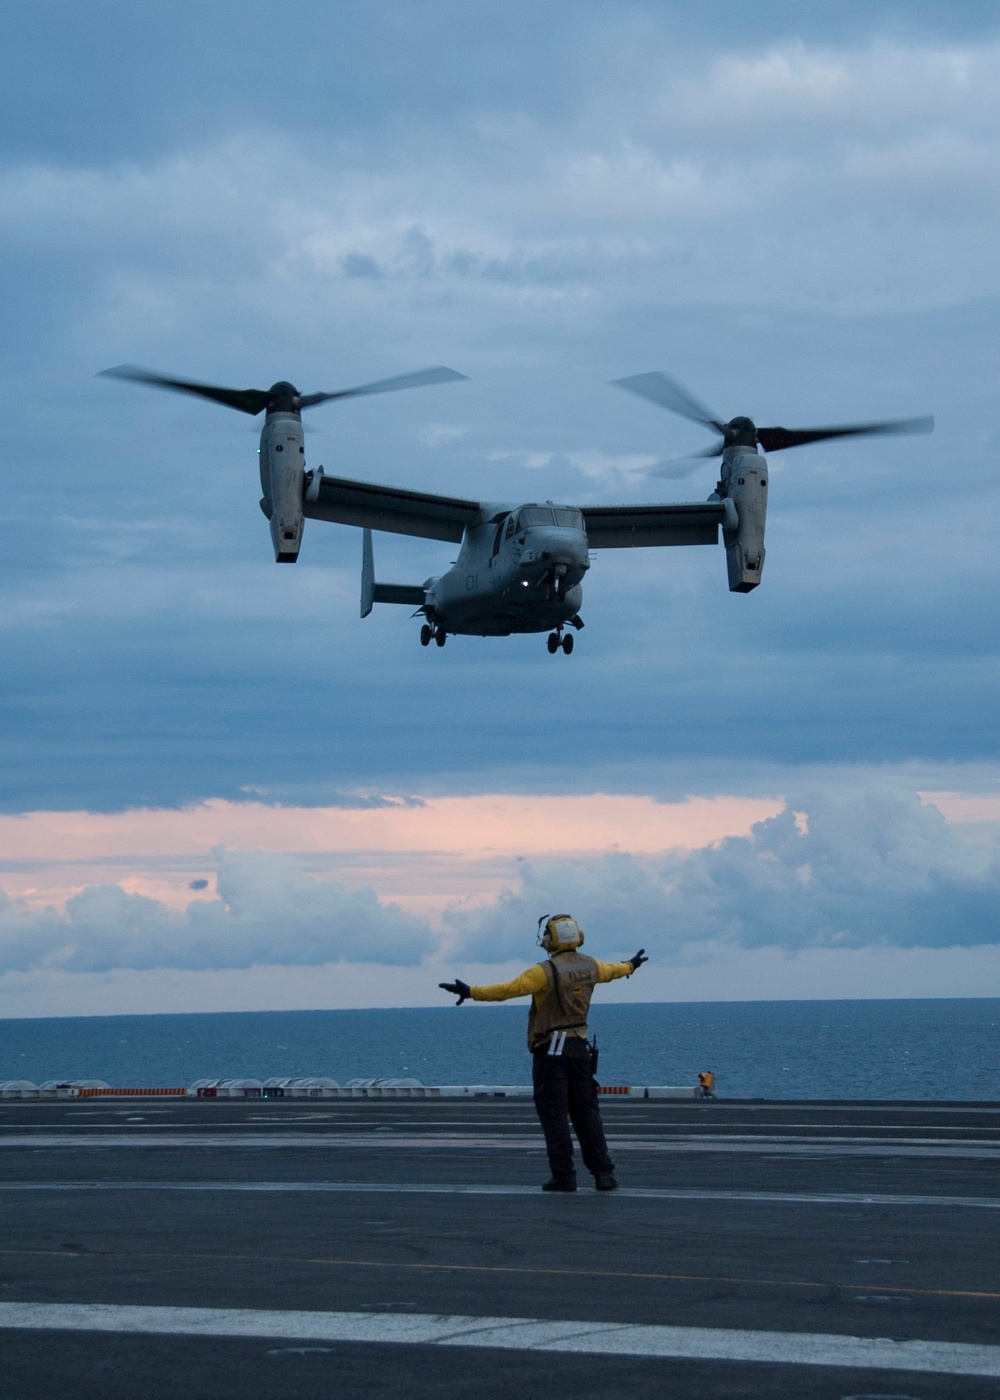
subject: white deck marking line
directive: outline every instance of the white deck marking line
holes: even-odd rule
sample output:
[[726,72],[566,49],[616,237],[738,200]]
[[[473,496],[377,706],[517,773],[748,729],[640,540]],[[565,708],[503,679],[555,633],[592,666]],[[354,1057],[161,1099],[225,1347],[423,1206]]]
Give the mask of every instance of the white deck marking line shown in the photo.
[[[54,1128],[43,1127],[17,1132],[0,1127],[0,1141],[57,1140],[91,1145],[99,1139],[128,1140],[176,1139],[185,1145],[196,1140],[228,1140],[235,1137],[247,1142],[289,1138],[302,1142],[337,1140],[344,1142],[374,1142],[390,1131],[397,1143],[412,1140],[449,1142],[479,1140],[488,1143],[518,1142],[538,1124],[535,1116],[505,1125],[506,1129],[442,1125],[438,1131],[427,1131],[426,1125],[415,1125],[424,1130],[404,1132],[395,1123],[380,1123],[377,1127],[364,1129],[355,1123],[341,1125],[331,1122],[322,1130],[265,1131],[259,1125],[245,1129],[242,1123],[220,1124],[212,1130],[192,1129],[189,1125],[141,1124],[142,1120]],[[939,1129],[960,1134],[947,1137],[925,1137],[910,1129],[852,1134],[828,1131],[800,1132],[756,1132],[730,1131],[720,1124],[715,1131],[682,1131],[661,1125],[635,1130],[636,1124],[624,1129],[614,1124],[608,1136],[621,1143],[714,1143],[788,1144],[961,1146],[992,1147],[1000,1151],[1000,1132],[990,1129]],[[990,1134],[986,1136],[970,1136],[970,1132]]]
[[[362,1135],[337,1134],[191,1133],[168,1134],[123,1131],[112,1134],[28,1133],[0,1134],[0,1148],[149,1149],[180,1148],[267,1150],[318,1148],[330,1152],[342,1149],[371,1151],[379,1148],[445,1151],[458,1149],[521,1150],[541,1147],[539,1135],[410,1135],[372,1132]],[[813,1139],[681,1137],[673,1138],[622,1137],[612,1133],[608,1139],[612,1151],[658,1153],[741,1153],[795,1156],[857,1156],[1000,1159],[1000,1146],[970,1141],[948,1145],[937,1143],[928,1145],[870,1139],[863,1142],[824,1138]]]
[[638,1357],[771,1363],[992,1377],[1000,1377],[1000,1346],[770,1331],[680,1327],[508,1317],[474,1317],[458,1315],[376,1315],[365,1313],[291,1311],[94,1304],[47,1304],[0,1302],[0,1329],[284,1339],[354,1343],[432,1345]]
[[[131,1179],[127,1181],[0,1182],[0,1194],[7,1192],[219,1192],[276,1194],[309,1193],[500,1196],[529,1196],[542,1199],[538,1186],[478,1184],[281,1181],[139,1181]],[[621,1187],[615,1199],[682,1201],[734,1201],[765,1204],[858,1205],[918,1207],[965,1207],[1000,1211],[1000,1198],[852,1192],[768,1192],[744,1190]],[[585,1189],[577,1194],[579,1199],[591,1199]]]
[[[372,1119],[374,1113],[354,1114],[332,1111],[296,1114],[279,1110],[272,1113],[245,1114],[233,1127],[237,1129],[248,1123],[277,1125],[321,1122],[359,1129]],[[628,1131],[696,1131],[701,1133],[730,1131],[731,1125],[724,1120],[710,1121],[716,1107],[702,1109],[700,1105],[696,1109],[698,1117],[690,1122],[646,1120],[638,1112],[633,1123],[619,1122],[616,1126]],[[871,1125],[848,1122],[821,1122],[739,1123],[731,1126],[757,1136],[767,1132],[805,1131],[812,1135],[827,1135],[844,1130],[872,1134]],[[930,1124],[921,1122],[910,1124],[879,1123],[876,1130],[879,1134],[979,1132],[998,1136],[1000,1124]],[[477,1110],[474,1115],[476,1128],[504,1129],[527,1126],[538,1121],[531,1107],[494,1116]],[[438,1118],[426,1114],[408,1118],[392,1115],[391,1126],[423,1130],[437,1128],[454,1129],[473,1114]],[[630,1108],[645,1101],[609,1096],[601,1100],[601,1113],[621,1113],[626,1119]],[[110,1118],[117,1110],[69,1110],[87,1117],[103,1114]],[[155,1125],[158,1129],[192,1128],[189,1120]],[[140,1108],[139,1112],[167,1114],[167,1110]]]

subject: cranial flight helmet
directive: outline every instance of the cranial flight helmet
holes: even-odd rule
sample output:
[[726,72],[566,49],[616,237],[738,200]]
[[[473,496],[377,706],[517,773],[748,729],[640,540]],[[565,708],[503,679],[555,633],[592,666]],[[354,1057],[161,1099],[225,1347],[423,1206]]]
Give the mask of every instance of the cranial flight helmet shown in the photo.
[[542,916],[539,920],[539,933],[538,942],[548,953],[556,953],[576,948],[584,944],[585,934],[576,921],[569,914],[559,914],[552,916]]

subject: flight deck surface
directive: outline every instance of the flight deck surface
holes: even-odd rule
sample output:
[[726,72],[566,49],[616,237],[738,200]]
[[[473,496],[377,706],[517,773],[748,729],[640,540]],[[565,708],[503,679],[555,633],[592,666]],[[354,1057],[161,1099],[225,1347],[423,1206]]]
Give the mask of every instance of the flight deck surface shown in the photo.
[[622,1190],[598,1195],[582,1170],[576,1195],[543,1195],[546,1161],[530,1100],[286,1101],[86,1100],[0,1104],[0,1330],[4,1400],[62,1394],[106,1400],[368,1396],[504,1398],[529,1387],[546,1397],[674,1398],[1000,1397],[1000,1104],[606,1102],[601,1106]]

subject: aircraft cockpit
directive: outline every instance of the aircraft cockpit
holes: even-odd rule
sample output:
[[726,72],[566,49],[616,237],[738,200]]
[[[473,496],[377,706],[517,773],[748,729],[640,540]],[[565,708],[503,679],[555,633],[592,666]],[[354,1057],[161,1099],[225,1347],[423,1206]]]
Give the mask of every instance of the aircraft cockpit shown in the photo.
[[552,526],[581,531],[585,528],[582,513],[578,508],[546,505],[525,505],[508,518],[506,530],[507,538],[529,527]]

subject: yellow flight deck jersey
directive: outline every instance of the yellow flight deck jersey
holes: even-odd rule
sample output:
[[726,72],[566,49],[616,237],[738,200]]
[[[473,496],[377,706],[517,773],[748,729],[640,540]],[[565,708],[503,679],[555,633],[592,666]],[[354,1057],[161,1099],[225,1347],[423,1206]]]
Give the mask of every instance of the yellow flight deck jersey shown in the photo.
[[[587,1040],[586,1017],[593,985],[630,976],[635,969],[631,962],[605,963],[578,953],[574,950],[554,955],[548,962],[534,964],[508,983],[470,987],[470,998],[479,1001],[502,1001],[528,995],[533,997],[528,1026],[528,1048],[533,1051],[548,1038],[552,1031],[564,1028],[568,1036]],[[558,974],[570,972],[570,980],[577,981],[570,970],[576,968],[589,973],[567,1006],[563,1006],[558,987],[565,979]]]

